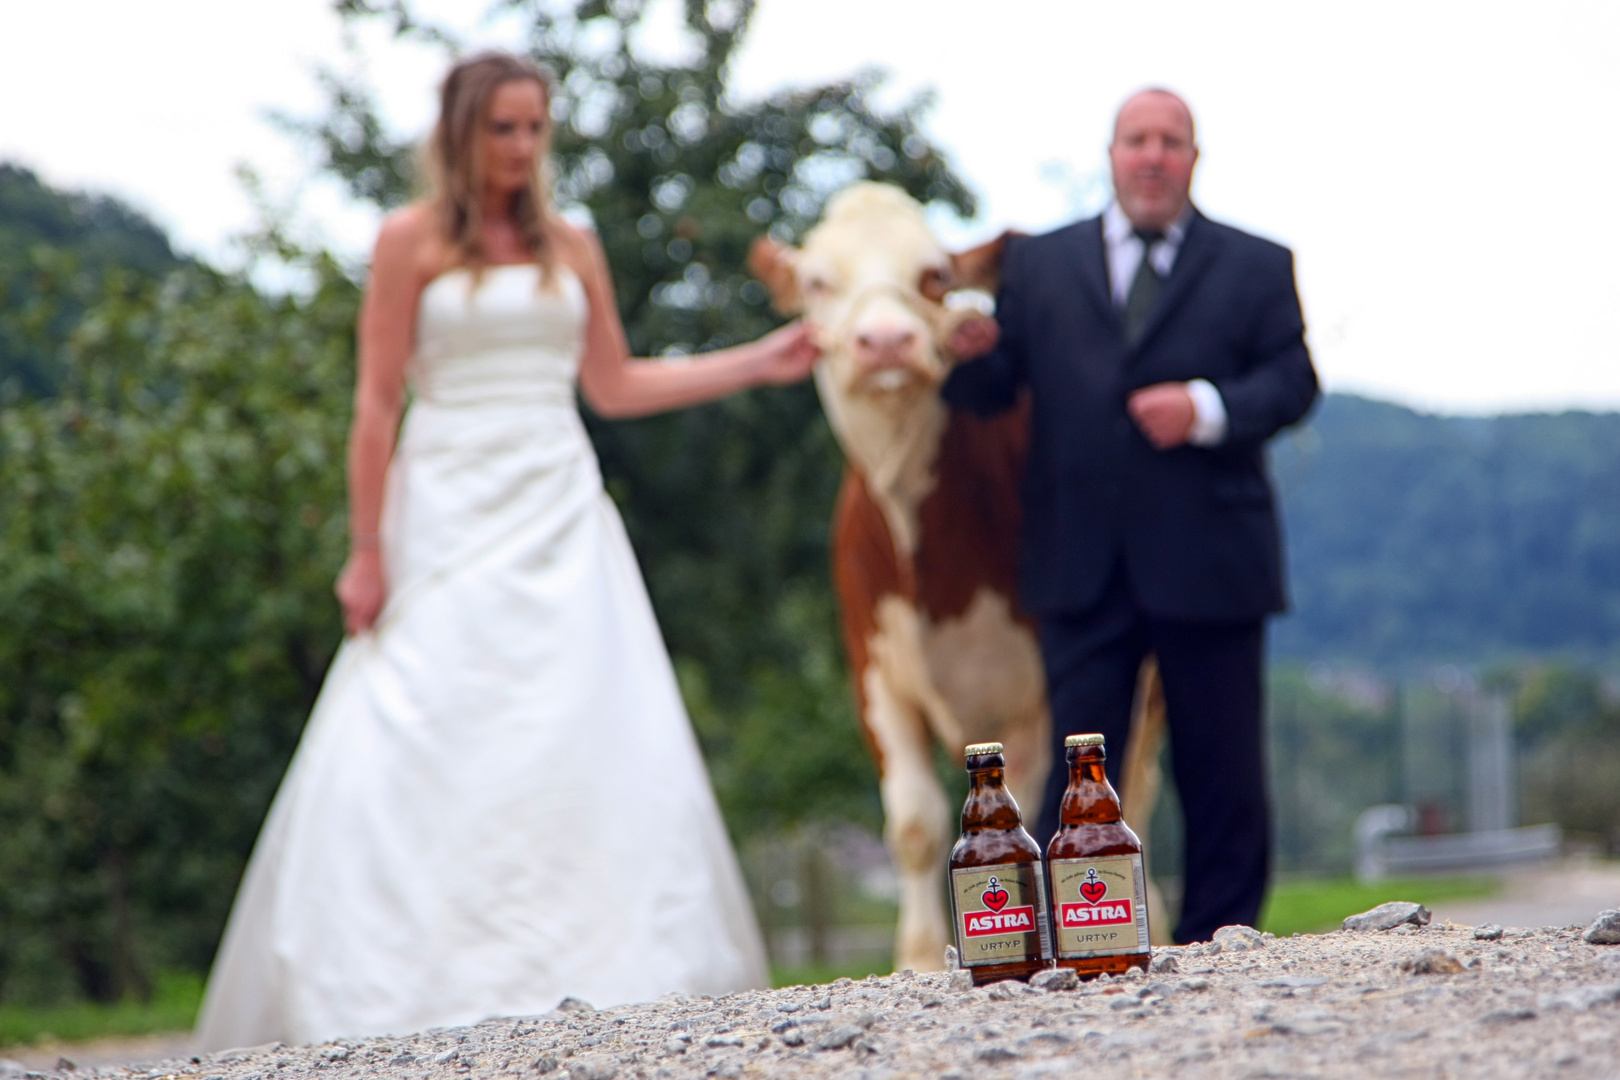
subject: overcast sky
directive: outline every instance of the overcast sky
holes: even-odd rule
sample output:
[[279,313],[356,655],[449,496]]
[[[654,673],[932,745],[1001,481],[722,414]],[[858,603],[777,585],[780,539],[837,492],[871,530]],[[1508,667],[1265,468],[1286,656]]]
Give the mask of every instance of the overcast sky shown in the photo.
[[[926,126],[982,199],[978,220],[940,225],[950,241],[970,241],[1010,226],[1042,230],[1098,203],[1112,112],[1132,89],[1158,83],[1182,91],[1196,112],[1202,155],[1193,193],[1204,212],[1292,246],[1315,357],[1327,385],[1451,413],[1620,405],[1620,233],[1612,192],[1619,171],[1620,5],[1608,0],[1321,4],[1260,0],[1124,5],[1052,0],[762,0],[732,86],[744,98],[882,67],[895,102],[930,87],[938,98]],[[264,120],[267,108],[310,114],[320,103],[312,72],[321,60],[341,63],[341,30],[326,0],[68,0],[44,5],[2,0],[0,35],[0,159],[26,164],[57,185],[115,193],[151,215],[187,250],[228,264],[231,238],[254,221],[234,166],[251,164],[324,242],[351,255],[366,250],[375,221],[308,176],[308,162]],[[390,121],[407,133],[426,129],[441,62],[435,54],[369,36],[363,44]],[[420,9],[441,14],[477,42],[510,40],[510,29],[476,19],[484,0],[425,0]],[[671,1],[647,35],[649,49],[679,50]]]

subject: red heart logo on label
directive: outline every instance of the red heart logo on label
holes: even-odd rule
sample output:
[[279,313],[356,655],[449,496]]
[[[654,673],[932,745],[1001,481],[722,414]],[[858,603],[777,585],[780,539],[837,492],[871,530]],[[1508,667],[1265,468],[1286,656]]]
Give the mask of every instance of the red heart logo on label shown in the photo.
[[1009,895],[1007,891],[998,887],[993,887],[984,891],[981,896],[983,903],[993,911],[998,912],[1008,903]]
[[1093,878],[1082,883],[1079,890],[1082,896],[1087,902],[1095,904],[1105,896],[1107,889],[1105,883],[1100,880]]

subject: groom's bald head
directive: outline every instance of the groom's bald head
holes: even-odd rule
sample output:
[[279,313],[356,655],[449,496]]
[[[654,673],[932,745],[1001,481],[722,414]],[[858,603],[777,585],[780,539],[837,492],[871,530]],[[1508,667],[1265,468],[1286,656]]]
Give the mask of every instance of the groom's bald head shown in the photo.
[[1116,117],[1110,159],[1116,198],[1128,218],[1137,228],[1164,229],[1178,218],[1190,200],[1191,175],[1198,156],[1193,118],[1188,106],[1178,95],[1161,88],[1149,88],[1132,95],[1122,105]]

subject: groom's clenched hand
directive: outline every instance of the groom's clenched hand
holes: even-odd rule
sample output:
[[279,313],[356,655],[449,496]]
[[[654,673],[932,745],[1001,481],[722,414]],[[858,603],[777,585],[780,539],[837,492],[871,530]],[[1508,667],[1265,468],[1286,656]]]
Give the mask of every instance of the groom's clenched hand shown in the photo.
[[999,341],[999,326],[994,319],[988,316],[974,316],[963,320],[952,332],[947,343],[947,348],[960,361],[971,360],[991,351]]
[[1165,450],[1183,445],[1188,441],[1197,417],[1194,400],[1185,383],[1173,382],[1157,384],[1140,389],[1131,394],[1127,403],[1128,414],[1156,449]]

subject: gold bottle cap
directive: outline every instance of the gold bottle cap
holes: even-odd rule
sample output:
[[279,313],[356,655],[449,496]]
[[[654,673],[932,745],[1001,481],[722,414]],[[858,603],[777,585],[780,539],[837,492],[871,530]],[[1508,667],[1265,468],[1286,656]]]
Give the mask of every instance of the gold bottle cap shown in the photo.
[[1000,742],[987,742],[983,743],[969,744],[965,749],[965,755],[970,756],[993,754],[1000,754],[1004,752],[1004,745]]
[[1106,743],[1103,734],[1094,733],[1069,735],[1065,740],[1065,747],[1079,747],[1102,746]]

